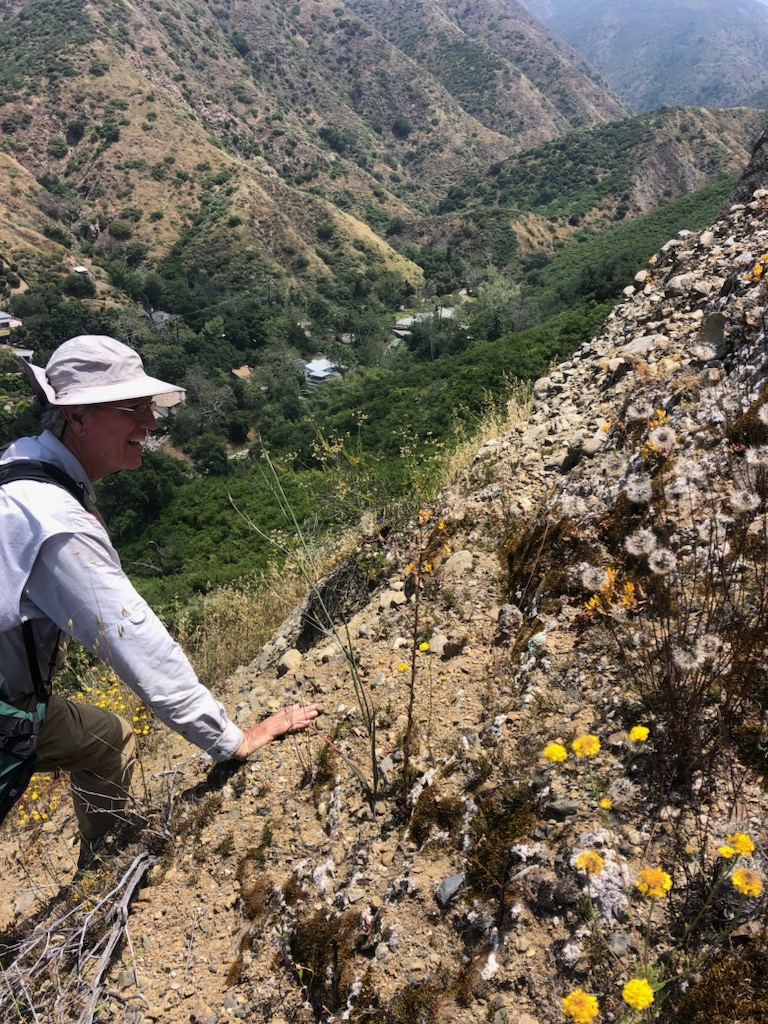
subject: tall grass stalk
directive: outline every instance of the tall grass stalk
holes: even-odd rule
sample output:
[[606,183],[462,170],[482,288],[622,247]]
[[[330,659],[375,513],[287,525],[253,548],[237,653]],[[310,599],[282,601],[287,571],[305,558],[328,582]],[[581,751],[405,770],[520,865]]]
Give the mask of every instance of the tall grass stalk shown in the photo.
[[335,643],[344,658],[351,679],[358,708],[368,737],[370,766],[370,781],[359,770],[352,768],[363,785],[373,814],[375,815],[379,786],[376,710],[372,698],[360,673],[347,621],[337,628],[318,583],[322,575],[317,561],[316,552],[310,544],[281,483],[279,474],[267,451],[262,446],[262,456],[264,464],[263,476],[295,538],[294,546],[268,535],[233,503],[233,506],[249,527],[270,543],[276,545],[284,557],[287,564],[291,565],[314,599],[314,604],[322,620],[314,623],[324,635]]

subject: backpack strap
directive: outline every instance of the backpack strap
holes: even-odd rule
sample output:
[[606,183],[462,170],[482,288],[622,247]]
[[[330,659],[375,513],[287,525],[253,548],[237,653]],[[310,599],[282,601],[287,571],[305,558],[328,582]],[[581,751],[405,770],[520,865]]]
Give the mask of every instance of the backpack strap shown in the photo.
[[32,480],[53,483],[67,490],[86,510],[91,511],[91,502],[84,485],[76,482],[73,478],[57,466],[48,462],[36,460],[16,460],[0,465],[0,486],[8,482],[19,480]]
[[[0,465],[0,485],[17,480],[32,480],[51,483],[66,489],[87,511],[92,511],[90,499],[84,485],[80,484],[54,464],[37,460],[16,460]],[[48,669],[47,680],[43,681],[39,668],[32,627],[30,621],[26,620],[21,625],[31,678],[34,684],[37,701],[43,705],[43,713],[49,697],[56,660],[56,655],[62,631],[60,630],[55,644]]]

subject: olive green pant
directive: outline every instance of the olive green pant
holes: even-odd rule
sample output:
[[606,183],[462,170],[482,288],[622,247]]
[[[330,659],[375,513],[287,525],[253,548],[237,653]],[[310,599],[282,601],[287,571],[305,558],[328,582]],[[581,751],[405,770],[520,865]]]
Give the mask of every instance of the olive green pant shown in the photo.
[[69,772],[75,810],[81,835],[87,841],[98,839],[119,822],[129,797],[131,779],[136,758],[134,733],[128,722],[112,712],[52,695],[38,738],[36,770],[43,772],[58,769]]

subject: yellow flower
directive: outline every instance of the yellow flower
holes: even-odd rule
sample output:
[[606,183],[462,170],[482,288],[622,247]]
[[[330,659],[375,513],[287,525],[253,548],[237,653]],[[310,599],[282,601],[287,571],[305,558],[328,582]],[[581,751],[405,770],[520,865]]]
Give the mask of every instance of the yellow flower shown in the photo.
[[597,998],[587,993],[583,989],[579,988],[562,999],[562,1006],[563,1012],[574,1020],[575,1024],[590,1024],[599,1013],[599,1008]]
[[654,1000],[654,993],[652,987],[646,979],[642,978],[633,978],[624,985],[622,992],[622,996],[625,1002],[637,1010],[641,1010],[651,1005]]
[[732,846],[728,845],[725,845],[718,848],[718,852],[720,856],[726,859],[730,859],[736,854],[736,850]]
[[640,725],[634,725],[629,732],[629,740],[636,743],[642,743],[646,741],[649,734],[649,730],[646,726]]
[[572,744],[572,748],[577,757],[589,757],[598,753],[601,747],[600,742],[597,736],[590,734],[577,737]]
[[755,849],[755,845],[752,839],[744,833],[739,832],[727,836],[727,842],[733,849],[736,854],[741,855],[748,855],[753,853]]
[[733,872],[731,879],[732,883],[737,890],[746,896],[760,896],[763,890],[763,885],[761,877],[757,872],[744,868],[740,868]]
[[613,806],[611,797],[604,796],[606,797],[601,798],[599,802],[599,807],[604,810],[610,810]]
[[620,603],[625,607],[633,607],[636,602],[636,588],[634,583],[628,581],[623,584],[622,593],[620,596]]
[[402,662],[398,664],[398,670],[402,672],[405,672],[409,670],[410,666],[407,662]]
[[429,643],[427,642],[422,642],[419,646],[419,650],[423,652],[425,652],[429,651],[430,647]]
[[583,851],[576,859],[575,863],[578,870],[582,871],[591,876],[599,874],[603,871],[604,865],[604,860],[600,855],[593,851]]
[[442,520],[440,520],[437,525],[437,529],[443,531],[445,528],[446,523]]
[[422,568],[425,573],[429,573],[432,571],[433,567],[432,563],[427,561],[428,562],[424,562]]
[[567,758],[567,751],[561,743],[554,742],[549,744],[544,748],[543,753],[544,758],[553,763],[557,763],[565,761]]
[[672,880],[668,873],[657,867],[641,869],[635,882],[635,886],[642,894],[654,899],[661,899],[672,888]]

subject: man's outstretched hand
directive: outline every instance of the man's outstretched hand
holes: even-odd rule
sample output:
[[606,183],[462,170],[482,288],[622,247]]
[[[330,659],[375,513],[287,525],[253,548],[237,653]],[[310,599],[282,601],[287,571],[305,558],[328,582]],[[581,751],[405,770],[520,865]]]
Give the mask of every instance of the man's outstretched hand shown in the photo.
[[304,730],[319,715],[319,708],[317,704],[310,704],[306,705],[296,704],[281,710],[252,726],[245,729],[243,742],[233,756],[238,760],[245,760],[248,756],[276,739]]

